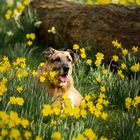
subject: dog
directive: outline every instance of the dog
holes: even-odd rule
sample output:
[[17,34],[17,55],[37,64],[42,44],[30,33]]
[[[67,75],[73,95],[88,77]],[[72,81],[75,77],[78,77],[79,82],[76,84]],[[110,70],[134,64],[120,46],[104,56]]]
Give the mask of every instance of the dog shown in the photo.
[[53,99],[57,100],[57,99],[61,100],[64,94],[66,93],[71,103],[72,107],[76,107],[80,106],[81,102],[82,102],[83,98],[79,92],[75,88],[73,82],[72,74],[72,70],[73,66],[77,60],[78,60],[79,56],[71,50],[63,51],[59,51],[52,48],[48,48],[50,49],[43,51],[43,53],[47,59],[43,66],[38,70],[38,74],[39,78],[44,72],[50,73],[49,72],[53,71],[57,71],[58,74],[57,75],[55,78],[57,79],[57,82],[53,82],[49,80],[49,78],[48,77],[46,83],[48,94],[53,97]]

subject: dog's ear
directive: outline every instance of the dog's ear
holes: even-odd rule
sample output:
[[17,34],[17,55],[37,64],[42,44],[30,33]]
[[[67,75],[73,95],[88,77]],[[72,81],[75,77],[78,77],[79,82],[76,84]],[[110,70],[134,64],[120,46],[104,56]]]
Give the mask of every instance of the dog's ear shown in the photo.
[[74,63],[79,59],[79,55],[74,52],[70,49],[66,50],[69,52],[73,60],[73,64]]
[[50,47],[48,49],[43,51],[42,53],[46,58],[50,58],[56,51],[56,50]]

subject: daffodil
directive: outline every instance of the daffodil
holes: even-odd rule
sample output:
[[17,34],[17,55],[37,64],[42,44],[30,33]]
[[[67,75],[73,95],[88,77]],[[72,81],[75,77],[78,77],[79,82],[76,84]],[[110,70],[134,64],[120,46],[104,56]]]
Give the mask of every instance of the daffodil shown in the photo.
[[107,138],[104,136],[103,136],[98,140],[108,140],[108,138]]
[[107,73],[107,69],[103,69],[102,72],[103,75],[106,75]]
[[7,136],[8,135],[8,131],[5,129],[1,129],[1,131],[0,135],[3,137]]
[[116,62],[120,59],[119,58],[117,55],[114,55],[112,59]]
[[21,126],[22,124],[23,128],[27,128],[29,125],[29,121],[26,119],[21,119]]
[[17,86],[16,90],[20,93],[23,91],[23,87],[21,86]]
[[31,131],[27,131],[27,129],[24,133],[24,136],[26,140],[27,140],[31,139],[32,135]]
[[101,78],[99,77],[97,77],[96,80],[97,82],[101,82]]
[[42,112],[43,116],[47,116],[52,114],[52,110],[50,105],[48,104],[44,105],[44,106],[42,110]]
[[132,49],[133,52],[136,53],[138,52],[138,47],[133,46]]
[[11,98],[10,96],[10,102],[9,100],[10,104],[22,106],[24,103],[24,99],[20,97],[16,97],[12,96]]
[[79,45],[78,44],[74,44],[73,46],[73,50],[78,50],[79,49]]
[[130,68],[132,72],[136,72],[140,71],[140,64],[139,63],[135,63],[135,64],[130,67],[132,68]]
[[44,83],[46,79],[44,76],[40,76],[39,80],[40,80],[41,83]]
[[113,40],[112,42],[113,46],[117,48],[118,49],[122,47],[121,45],[122,44],[117,41],[119,40]]
[[127,49],[123,49],[122,52],[122,53],[125,57],[128,53],[128,50]]
[[125,106],[129,111],[132,104],[132,98],[128,97],[125,99]]
[[43,62],[42,62],[38,65],[41,67],[43,67],[45,63]]
[[56,132],[58,131],[54,132],[53,132],[51,136],[52,140],[61,140],[62,139],[61,136],[60,132]]
[[74,140],[86,140],[86,137],[82,134],[78,134],[78,136],[71,139]]
[[54,120],[52,119],[50,123],[53,127],[54,126],[56,125],[56,120]]
[[52,29],[48,29],[48,33],[51,33],[56,34],[56,31],[55,27],[50,28]]
[[9,134],[10,139],[19,139],[21,136],[20,131],[18,129],[14,128],[10,131],[10,136]]
[[90,59],[89,58],[86,62],[87,65],[91,65],[92,64],[92,60]]
[[5,15],[5,17],[8,21],[11,17],[12,15],[12,10],[8,10]]
[[81,53],[81,58],[85,59],[86,58],[86,54],[85,53]]
[[105,59],[104,58],[104,54],[99,52],[95,55],[96,57],[96,59],[101,60]]
[[117,72],[119,76],[123,79],[125,77],[122,71],[123,70],[118,70]]
[[93,132],[91,128],[86,128],[83,133],[89,140],[93,140],[96,139],[96,135],[95,132]]
[[126,69],[127,68],[125,63],[122,63],[121,66],[122,69]]
[[41,136],[37,136],[36,135],[35,140],[43,140]]
[[33,77],[36,77],[38,73],[36,72],[38,71],[33,70],[32,73]]
[[27,43],[28,46],[31,46],[33,43],[30,39]]
[[23,0],[23,4],[26,6],[29,5],[30,1],[31,0]]
[[107,120],[108,116],[109,115],[105,112],[102,112],[101,117],[103,120]]
[[101,86],[100,89],[101,92],[105,92],[106,90],[105,86]]

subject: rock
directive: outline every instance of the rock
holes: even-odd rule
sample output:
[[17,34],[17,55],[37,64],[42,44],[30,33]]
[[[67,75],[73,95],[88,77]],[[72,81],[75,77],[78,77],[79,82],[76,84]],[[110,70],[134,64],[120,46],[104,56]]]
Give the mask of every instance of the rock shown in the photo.
[[[92,46],[96,50],[104,53],[107,59],[111,57],[116,51],[112,46],[112,40],[117,40],[123,44],[124,48],[131,49],[132,46],[140,46],[140,6],[132,5],[120,5],[116,4],[100,5],[84,5],[76,3],[63,0],[41,0],[32,2],[32,6],[36,9],[40,19],[42,23],[37,33],[42,43],[55,48],[60,48],[64,47],[64,43],[68,48],[72,47],[72,45],[76,43],[82,46]],[[48,29],[52,29],[50,28],[54,26],[57,32],[56,34],[48,33]]]

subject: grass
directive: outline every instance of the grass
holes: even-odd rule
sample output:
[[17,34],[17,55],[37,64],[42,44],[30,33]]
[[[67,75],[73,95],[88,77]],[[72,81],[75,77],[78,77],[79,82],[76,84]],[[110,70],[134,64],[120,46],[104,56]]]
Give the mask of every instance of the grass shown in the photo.
[[[41,54],[42,47],[37,41],[36,39],[27,38],[27,34],[35,33],[36,29],[34,25],[38,20],[35,12],[28,6],[26,6],[21,16],[17,20],[12,17],[7,21],[4,16],[8,9],[14,9],[16,5],[8,8],[5,1],[1,7],[2,11],[0,17],[1,26],[0,31],[1,38],[0,39],[1,46],[0,51],[0,140],[19,139],[47,140],[51,139],[58,140],[69,140],[96,139],[105,140],[109,139],[116,140],[140,140],[140,74],[140,69],[138,53],[133,50],[129,50],[127,55],[122,55],[116,63],[112,58],[110,64],[105,64],[101,54],[97,56],[97,52],[92,53],[89,47],[84,46],[85,50],[81,48],[76,50],[80,57],[79,61],[75,65],[73,71],[73,75],[75,87],[80,91],[85,100],[79,108],[72,108],[68,106],[68,102],[66,100],[65,108],[53,108],[50,106],[51,102],[51,98],[48,96],[46,88],[36,84],[34,76],[39,64],[43,61],[45,61]],[[123,69],[121,66],[122,63],[126,64],[127,69]],[[91,61],[91,65],[86,62],[89,58]],[[121,52],[124,48],[122,47],[117,50]],[[13,35],[7,35],[9,31],[13,33]],[[97,61],[101,62],[97,67],[96,63]],[[24,88],[20,90],[17,89],[18,86]],[[28,45],[29,40],[34,44]],[[122,69],[122,73],[117,72]],[[14,96],[14,100],[10,98]],[[136,51],[139,48],[135,47]],[[86,58],[81,58],[86,55]],[[118,47],[114,45],[116,49]],[[25,57],[28,60],[24,60]]]

